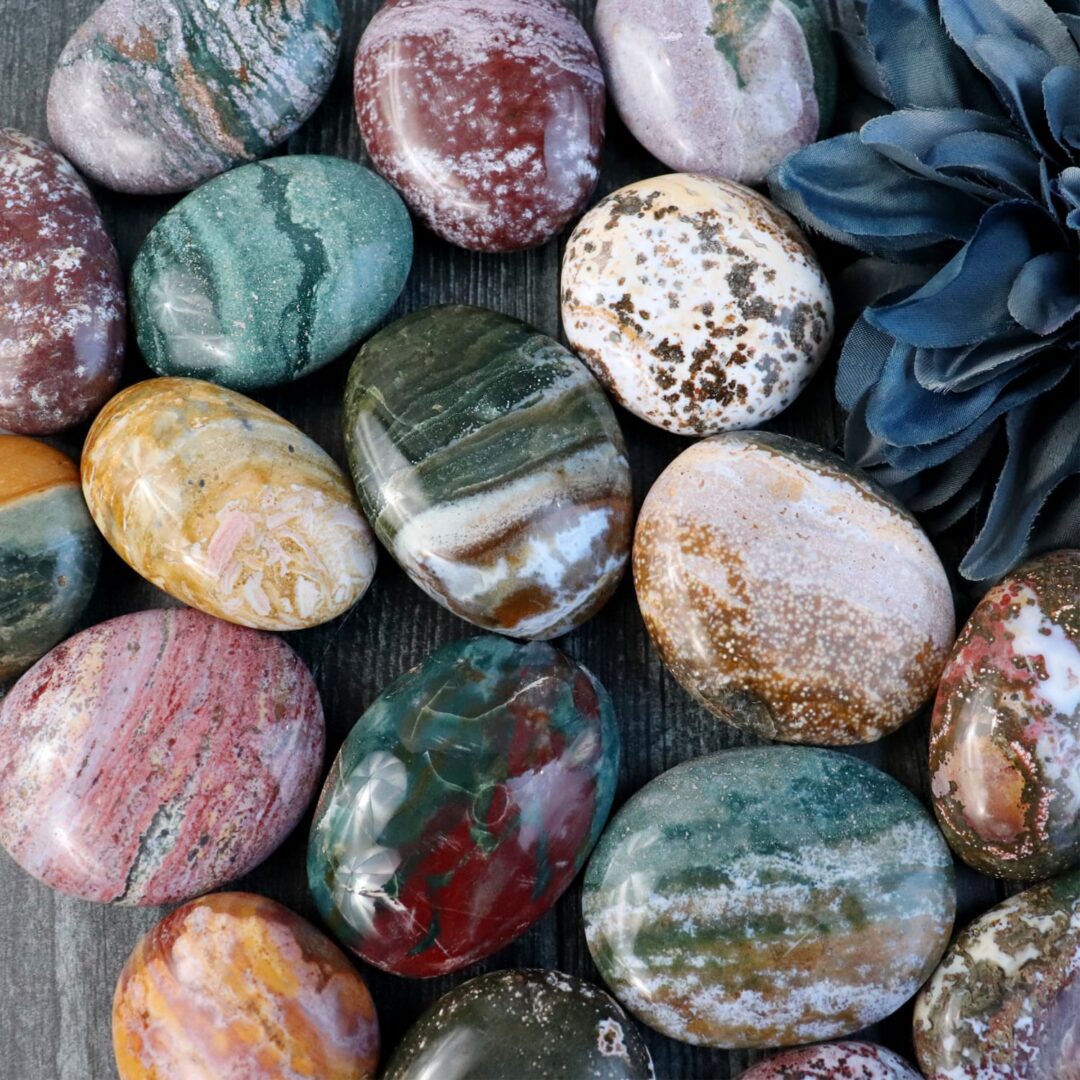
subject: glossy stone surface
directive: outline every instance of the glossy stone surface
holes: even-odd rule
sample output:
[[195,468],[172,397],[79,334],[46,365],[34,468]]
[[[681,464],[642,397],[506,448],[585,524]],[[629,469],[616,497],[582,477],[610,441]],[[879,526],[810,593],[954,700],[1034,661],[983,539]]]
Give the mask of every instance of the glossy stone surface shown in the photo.
[[82,461],[83,490],[94,520],[110,544],[138,573],[186,604],[235,623],[270,630],[298,629],[320,624],[348,610],[366,591],[374,575],[376,556],[373,537],[354,500],[347,479],[332,459],[297,428],[250,398],[196,379],[165,378],[143,381],[122,391],[101,411],[86,440]]
[[741,1080],[842,1080],[921,1080],[920,1075],[899,1056],[886,1048],[863,1042],[843,1042],[790,1050],[775,1056],[742,1074]]
[[423,1077],[436,1077],[440,1080],[492,1080],[493,1076],[523,1080],[652,1080],[654,1072],[647,1046],[631,1020],[610,996],[583,980],[556,971],[510,970],[489,973],[470,980],[441,997],[408,1032],[383,1072],[383,1080],[419,1080]]
[[82,171],[108,188],[131,193],[183,192],[234,166],[261,156],[287,139],[312,114],[330,85],[338,54],[341,20],[337,0],[283,0],[250,4],[248,0],[105,0],[74,33],[59,56],[48,92],[48,124],[53,141]]
[[292,381],[329,363],[359,341],[385,317],[404,286],[412,259],[412,227],[405,205],[386,182],[358,164],[331,157],[298,154],[238,168],[194,191],[157,223],[140,252],[132,274],[132,303],[140,348],[149,365],[160,374],[200,377],[242,391]]
[[297,823],[314,792],[321,769],[324,741],[323,713],[313,679],[297,655],[279,638],[232,625],[187,608],[132,613],[91,627],[54,649],[22,678],[0,705],[0,841],[22,868],[51,887],[86,900],[141,905],[173,904],[217,887],[246,873],[269,855]]
[[518,637],[545,638],[561,635],[588,619],[609,599],[620,579],[629,553],[632,512],[630,474],[622,433],[601,389],[582,364],[554,340],[509,317],[481,309],[460,306],[425,309],[393,323],[365,344],[350,372],[345,403],[345,438],[351,469],[362,504],[379,537],[418,586],[457,615],[484,628]]
[[716,435],[685,450],[655,482],[640,512],[634,546],[634,576],[641,613],[663,660],[683,687],[717,716],[759,736],[786,741],[840,745],[873,741],[905,723],[932,694],[954,637],[954,610],[948,581],[941,562],[918,524],[877,486],[833,456],[808,443],[770,432]]
[[358,1080],[375,1075],[379,1038],[375,1009],[364,982],[334,943],[288,909],[264,897],[241,893],[220,893],[195,901],[166,916],[137,945],[121,973],[113,1001],[113,1044],[120,1080],[278,1080]]
[[568,340],[619,403],[652,424],[683,435],[700,435],[759,425],[789,406],[814,374],[829,349],[834,324],[831,293],[810,245],[791,219],[757,193],[727,181],[675,174],[633,183],[608,196],[587,213],[574,230],[564,256],[561,287],[563,321]]
[[415,213],[441,237],[459,246],[486,251],[512,251],[545,243],[583,209],[597,182],[604,121],[605,85],[595,50],[583,27],[560,0],[388,0],[371,19],[361,40],[355,62],[356,110],[363,139],[376,168],[396,186]]
[[672,168],[756,183],[791,153],[821,137],[831,122],[836,96],[836,67],[828,32],[814,0],[598,0],[593,26],[612,96],[625,123],[648,151]]
[[1014,572],[986,595],[964,627],[942,676],[931,727],[930,764],[934,807],[943,830],[954,850],[974,868],[1002,877],[1035,880],[1056,874],[1080,859],[1080,551],[1058,551],[1035,560]]
[[126,331],[124,287],[116,252],[91,193],[70,164],[44,142],[10,129],[0,128],[0,337],[0,429],[26,434],[52,434],[87,419],[112,393],[120,377]]
[[0,683],[21,673],[63,637],[82,615],[96,582],[101,548],[99,536],[83,501],[77,466],[66,455],[37,440],[15,435],[0,435]]
[[367,962],[404,976],[432,976],[456,970],[486,957],[525,932],[555,903],[584,863],[605,822],[613,799],[619,753],[617,728],[608,694],[589,672],[544,643],[521,644],[488,635],[446,646],[392,684],[370,707],[347,738],[325,784],[315,816],[308,853],[308,883],[324,918],[340,939]]
[[606,830],[590,862],[584,884],[583,909],[588,947],[605,981],[632,1014],[664,1034],[689,1043],[731,1048],[786,1046],[847,1035],[892,1013],[916,991],[937,964],[948,942],[955,906],[951,856],[930,816],[912,794],[887,775],[848,755],[810,748],[773,746],[732,750],[686,762],[654,779],[626,803]]
[[1080,1069],[1080,870],[1015,895],[980,917],[959,934],[939,968],[917,999],[914,1020],[915,1044],[920,1068],[932,1080],[983,1080],[989,1078],[1014,1078],[1026,1080],[1076,1080]]

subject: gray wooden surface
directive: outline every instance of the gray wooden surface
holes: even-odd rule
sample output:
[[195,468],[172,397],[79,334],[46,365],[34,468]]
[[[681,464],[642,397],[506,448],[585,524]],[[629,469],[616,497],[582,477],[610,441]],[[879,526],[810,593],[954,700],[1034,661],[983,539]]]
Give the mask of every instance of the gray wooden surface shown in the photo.
[[[114,981],[132,946],[162,912],[95,906],[59,896],[33,881],[0,852],[0,1077],[4,1080],[106,1080],[115,1076],[110,1042],[110,1007]],[[617,803],[678,761],[747,741],[734,730],[702,711],[664,672],[644,630],[628,579],[612,602],[589,624],[563,639],[560,647],[592,669],[610,690],[620,716],[623,750]],[[288,637],[315,672],[325,704],[330,756],[380,689],[439,645],[468,633],[468,627],[420,594],[384,553],[375,584],[360,605],[335,623]],[[413,274],[394,314],[445,301],[480,304],[526,319],[551,335],[559,334],[558,283],[561,243],[513,256],[486,256],[455,249],[419,230]],[[71,31],[94,9],[96,0],[0,0],[0,124],[45,137],[45,99],[51,66]],[[456,983],[482,970],[521,966],[556,968],[597,981],[581,931],[579,882],[527,936],[476,968],[434,981],[409,981],[365,969],[379,1012],[385,1049],[392,1048],[427,1003]],[[346,30],[339,74],[327,100],[287,149],[366,160],[353,115],[350,71],[355,45],[378,0],[343,0]],[[260,396],[344,462],[340,425],[341,398],[349,359],[345,358],[298,385]],[[237,886],[269,895],[317,921],[305,884],[304,857],[308,818],[277,853]],[[737,1075],[762,1054],[716,1052],[685,1046],[647,1032],[660,1078],[724,1078]],[[792,409],[771,426],[836,449],[842,432],[831,392],[832,370],[826,367]],[[119,614],[171,602],[108,553],[85,626]],[[855,750],[924,796],[927,791],[925,716],[877,745]],[[98,194],[126,270],[130,267],[144,236],[172,201]],[[685,444],[620,413],[630,446],[638,505],[652,481]],[[640,149],[610,110],[601,193],[665,170]],[[960,869],[960,922],[967,921],[1005,893],[1001,885]],[[910,1007],[864,1033],[910,1056]],[[124,379],[135,382],[148,374],[132,343]],[[56,440],[77,454],[83,431]],[[950,570],[954,564],[959,535],[943,549]],[[589,23],[592,0],[571,3]],[[966,616],[973,597],[960,595],[959,612]]]

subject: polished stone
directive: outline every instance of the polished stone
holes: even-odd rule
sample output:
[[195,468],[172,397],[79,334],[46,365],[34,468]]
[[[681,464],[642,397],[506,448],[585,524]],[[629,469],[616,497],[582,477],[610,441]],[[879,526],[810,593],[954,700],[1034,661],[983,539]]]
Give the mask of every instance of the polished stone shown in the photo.
[[920,1075],[898,1055],[883,1047],[863,1042],[841,1042],[785,1051],[743,1073],[740,1080],[921,1080]]

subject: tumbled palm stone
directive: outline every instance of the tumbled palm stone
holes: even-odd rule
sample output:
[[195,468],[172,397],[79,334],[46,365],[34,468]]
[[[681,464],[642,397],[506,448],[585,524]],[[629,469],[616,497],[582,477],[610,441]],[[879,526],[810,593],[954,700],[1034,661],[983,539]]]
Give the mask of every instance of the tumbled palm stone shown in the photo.
[[86,438],[82,461],[83,489],[94,520],[113,548],[142,576],[185,603],[235,623],[270,630],[300,629],[320,624],[348,610],[366,592],[374,574],[376,555],[372,535],[337,464],[317,445],[289,422],[249,398],[198,379],[164,378],[140,382],[122,391],[102,410]]
[[486,629],[533,639],[559,636],[585,621],[607,601],[621,578],[629,549],[632,510],[629,468],[621,431],[603,392],[584,366],[556,341],[507,316],[477,308],[456,306],[420,310],[382,330],[362,348],[349,374],[345,406],[345,437],[352,473],[364,507],[376,533],[417,585],[454,613]]
[[1076,1080],[1080,1069],[1080,870],[1019,893],[987,912],[962,931],[916,1002],[913,1030],[918,1061],[924,1074],[934,1080],[1012,1080]]
[[412,258],[412,230],[407,210],[393,189],[371,171],[342,159],[304,155],[278,158],[238,168],[196,190],[162,218],[146,240],[133,269],[132,302],[140,348],[149,365],[160,374],[200,377],[239,390],[252,390],[296,379],[325,365],[359,341],[385,317],[405,284]]
[[821,749],[773,746],[729,751],[683,763],[652,781],[622,808],[602,836],[585,875],[583,909],[588,947],[607,984],[636,1017],[672,1038],[691,1043],[730,1048],[785,1046],[844,1036],[885,1017],[907,1000],[931,973],[948,943],[955,905],[951,855],[928,813],[908,790],[887,775],[850,756]]
[[442,1080],[490,1080],[497,1077],[518,1080],[654,1080],[652,1061],[643,1039],[620,1006],[608,995],[584,980],[556,971],[510,970],[483,974],[453,989],[438,1000],[407,1033],[383,1072],[383,1080],[416,1080],[434,1076]]
[[1014,572],[985,596],[963,630],[942,676],[933,716],[930,746],[931,784],[937,816],[948,841],[964,860],[981,871],[1003,877],[1034,880],[1057,874],[1080,859],[1080,551],[1061,551],[1041,557]]
[[249,0],[105,0],[70,38],[57,61],[48,94],[48,124],[53,141],[85,173],[107,187],[130,193],[182,192],[234,166],[261,156],[287,139],[312,114],[330,85],[338,54],[341,20],[337,0],[282,0],[254,3]]
[[77,466],[67,456],[42,442],[21,436],[0,434],[0,683],[24,671],[66,634],[81,616],[97,580],[101,541],[83,501]]
[[404,976],[433,976],[456,970],[484,958],[522,934],[554,904],[583,865],[605,822],[613,797],[619,750],[615,719],[607,693],[589,672],[544,643],[519,644],[490,635],[449,645],[392,684],[365,713],[346,740],[326,782],[316,813],[308,851],[308,880],[318,907],[337,936],[368,963]]
[[920,1080],[920,1075],[898,1055],[883,1047],[863,1042],[842,1042],[789,1050],[775,1056],[742,1074],[741,1080],[842,1080]]
[[683,687],[720,718],[765,738],[837,745],[874,741],[907,721],[931,696],[953,641],[954,611],[948,580],[938,556],[916,521],[865,476],[813,445],[771,432],[722,434],[695,444],[676,458],[655,483],[641,508],[634,545],[634,575],[642,616],[664,662]]

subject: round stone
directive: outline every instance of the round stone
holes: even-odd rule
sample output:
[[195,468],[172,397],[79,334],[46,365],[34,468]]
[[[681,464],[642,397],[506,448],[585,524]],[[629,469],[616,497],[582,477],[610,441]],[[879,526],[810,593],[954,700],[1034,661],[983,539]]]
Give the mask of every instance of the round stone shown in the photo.
[[809,748],[772,746],[728,751],[683,763],[654,780],[627,802],[606,830],[590,862],[584,883],[583,908],[587,945],[606,983],[636,1017],[665,1035],[686,1042],[726,1048],[787,1046],[844,1036],[884,1018],[905,1002],[931,973],[948,943],[955,905],[951,855],[928,813],[907,789],[875,768],[842,753]]
[[771,432],[721,434],[689,447],[665,470],[648,494],[638,519],[633,561],[638,600],[646,626],[666,665],[684,688],[717,716],[758,736],[785,741],[840,745],[874,741],[913,717],[932,694],[954,637],[954,609],[946,572],[928,539],[913,518],[863,475],[810,444]]
[[757,193],[726,181],[676,174],[633,183],[600,201],[576,226],[565,252],[562,271],[562,318],[569,342],[621,405],[650,423],[686,436],[761,425],[791,404],[814,374],[829,349],[834,325],[831,293],[811,248],[792,220]]
[[921,1080],[920,1075],[898,1055],[883,1047],[863,1042],[842,1042],[791,1050],[775,1056],[742,1074],[741,1080],[849,1080]]

